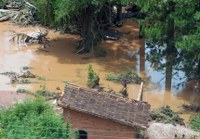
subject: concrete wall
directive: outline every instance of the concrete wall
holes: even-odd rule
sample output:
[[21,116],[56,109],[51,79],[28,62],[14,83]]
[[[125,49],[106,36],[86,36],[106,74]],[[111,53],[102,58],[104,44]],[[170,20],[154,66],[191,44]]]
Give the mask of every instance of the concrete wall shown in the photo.
[[84,130],[85,131],[88,133],[88,139],[132,139],[135,137],[136,133],[136,129],[131,127],[114,122],[113,121],[100,118],[87,114],[76,111],[71,110],[67,109],[64,109],[63,113],[65,122],[69,116],[72,129]]

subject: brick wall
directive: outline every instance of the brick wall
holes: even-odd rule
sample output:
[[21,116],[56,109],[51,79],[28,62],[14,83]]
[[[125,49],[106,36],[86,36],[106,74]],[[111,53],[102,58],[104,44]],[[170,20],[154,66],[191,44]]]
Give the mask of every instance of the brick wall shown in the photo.
[[64,119],[66,122],[67,117],[71,117],[70,118],[71,127],[74,129],[77,129],[86,131],[88,134],[88,139],[132,139],[135,137],[136,133],[136,129],[131,127],[114,122],[110,120],[108,120],[94,116],[76,111],[71,110],[67,109],[64,109]]

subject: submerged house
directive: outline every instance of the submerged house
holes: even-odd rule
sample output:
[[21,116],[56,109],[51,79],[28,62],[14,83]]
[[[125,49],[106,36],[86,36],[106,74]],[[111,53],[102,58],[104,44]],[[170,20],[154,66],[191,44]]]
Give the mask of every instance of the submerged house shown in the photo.
[[104,93],[100,93],[100,92],[87,89],[76,86],[75,85],[67,84],[65,87],[64,93],[58,101],[59,106],[63,107],[63,114],[65,122],[69,118],[72,129],[79,131],[80,139],[132,139],[137,137],[137,133],[141,130],[145,130],[148,125],[148,119],[150,106],[148,103],[134,100],[131,100],[111,95]]

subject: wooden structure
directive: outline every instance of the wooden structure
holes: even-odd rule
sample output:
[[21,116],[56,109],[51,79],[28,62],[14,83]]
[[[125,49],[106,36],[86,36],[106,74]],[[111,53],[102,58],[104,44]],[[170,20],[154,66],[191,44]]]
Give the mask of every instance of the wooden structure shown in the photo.
[[143,82],[141,82],[139,91],[137,99],[138,101],[142,101],[143,99]]
[[131,139],[137,136],[138,130],[143,130],[147,128],[148,124],[148,120],[150,105],[145,102],[134,100],[130,100],[126,98],[119,97],[110,95],[105,93],[99,92],[92,90],[79,87],[68,83],[65,87],[65,90],[62,96],[58,101],[59,106],[63,107],[63,112],[64,120],[67,120],[69,118],[71,125],[73,129],[78,129],[82,139],[122,139],[126,139],[130,138]]

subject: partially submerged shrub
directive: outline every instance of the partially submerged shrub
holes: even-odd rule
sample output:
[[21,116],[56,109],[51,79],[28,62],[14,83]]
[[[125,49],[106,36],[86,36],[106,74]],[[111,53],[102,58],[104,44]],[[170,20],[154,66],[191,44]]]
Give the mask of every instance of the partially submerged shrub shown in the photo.
[[170,108],[170,106],[164,106],[158,109],[156,109],[150,112],[150,115],[151,119],[156,121],[157,122],[167,123],[175,125],[177,124],[184,125],[184,121],[183,120],[179,115]]
[[119,74],[114,75],[109,73],[109,74],[106,75],[106,80],[111,81],[118,83],[124,83],[126,80],[126,83],[139,83],[137,84],[141,83],[142,79],[132,70],[130,69],[127,71],[123,72]]
[[34,95],[37,97],[43,97],[48,100],[55,99],[57,98],[59,94],[54,92],[52,92],[48,90],[47,90],[45,86],[43,86],[38,90],[36,91]]
[[189,123],[194,130],[200,132],[200,113],[196,114],[195,116],[191,117],[191,120],[190,118]]
[[97,87],[95,86],[99,86],[99,81],[100,79],[98,74],[93,70],[92,65],[89,65],[88,70],[88,76],[87,85],[92,88]]

